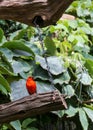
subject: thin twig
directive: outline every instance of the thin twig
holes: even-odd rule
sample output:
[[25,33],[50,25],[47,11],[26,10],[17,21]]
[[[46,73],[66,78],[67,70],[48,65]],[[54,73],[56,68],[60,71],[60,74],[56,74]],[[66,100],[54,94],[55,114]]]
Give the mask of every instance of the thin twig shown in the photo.
[[[53,82],[53,78],[51,72],[50,73],[50,68],[48,62],[46,54],[45,56],[45,52],[44,45],[42,35],[42,31],[37,23],[37,16],[33,22],[36,27],[38,31],[38,36],[40,43],[41,46],[43,51],[44,56],[47,69],[48,74],[50,79],[51,87],[55,88],[53,89],[57,91],[60,98],[62,102],[62,103],[65,107],[67,110],[67,105],[64,100],[61,96],[61,95],[60,91],[56,88],[55,87]],[[56,96],[54,91],[54,94],[52,98],[53,101],[55,101]]]
[[89,99],[91,100],[87,100],[82,102],[83,104],[88,103],[93,103],[93,99]]

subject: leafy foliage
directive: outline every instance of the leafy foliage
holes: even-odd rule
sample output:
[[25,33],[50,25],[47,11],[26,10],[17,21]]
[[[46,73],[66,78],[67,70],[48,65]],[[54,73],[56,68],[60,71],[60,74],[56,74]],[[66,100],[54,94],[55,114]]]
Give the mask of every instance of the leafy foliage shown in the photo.
[[80,0],[75,0],[77,1],[73,2],[69,9],[66,11],[72,13],[73,14],[78,16],[76,17],[79,17],[83,19],[84,21],[89,22],[92,26],[93,24],[93,1],[91,0],[85,0],[87,1],[83,0],[82,1]]
[[[42,29],[42,35],[44,44],[45,52],[42,52],[42,48],[40,42],[38,38],[37,29],[26,25],[21,24],[21,29],[18,28],[12,33],[11,29],[5,30],[4,26],[7,22],[1,21],[2,29],[0,29],[0,87],[0,92],[5,95],[11,94],[11,99],[18,99],[24,97],[22,92],[26,92],[25,85],[25,81],[28,76],[34,76],[37,83],[37,93],[40,93],[49,91],[53,91],[55,89],[51,85],[47,69],[47,66],[45,62],[44,55],[48,56],[47,57],[48,63],[55,87],[57,89],[62,93],[66,95],[66,99],[68,106],[68,110],[53,112],[54,114],[60,117],[64,117],[69,120],[74,118],[72,117],[79,117],[76,126],[77,128],[78,123],[81,122],[82,129],[86,130],[91,127],[91,122],[93,122],[93,105],[92,101],[93,95],[93,53],[92,55],[93,49],[93,28],[92,24],[93,20],[93,4],[92,0],[78,0],[73,2],[69,9],[65,12],[75,15],[77,18],[74,20],[59,20],[55,26],[53,25]],[[28,118],[23,121],[19,121],[11,122],[9,126],[3,124],[4,129],[10,128],[11,129],[24,129],[28,128],[28,130],[37,129],[32,127],[28,127],[35,121],[37,125],[39,121],[34,119]],[[15,27],[12,23],[11,28]],[[24,94],[26,97],[27,93]],[[74,119],[73,122],[76,123]]]

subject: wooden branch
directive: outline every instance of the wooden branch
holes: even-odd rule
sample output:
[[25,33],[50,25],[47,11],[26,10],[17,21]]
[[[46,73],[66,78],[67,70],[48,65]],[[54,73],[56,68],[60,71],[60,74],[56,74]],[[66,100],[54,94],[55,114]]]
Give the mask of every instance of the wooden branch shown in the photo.
[[19,119],[22,119],[27,117],[31,117],[44,113],[51,111],[62,109],[66,109],[67,107],[66,103],[62,95],[61,94],[61,99],[58,91],[54,91],[54,92],[45,93],[41,94],[36,94],[28,96],[19,100],[4,104],[0,105],[0,123],[4,123]]
[[75,16],[67,14],[63,14],[61,18],[59,19],[62,20],[66,20],[64,19],[69,20],[75,20]]
[[33,22],[36,17],[37,19],[37,24],[38,24],[42,27],[52,24],[55,24],[57,20],[61,17],[64,12],[68,7],[74,0],[0,0],[0,19],[10,19],[16,21],[17,21],[30,25],[34,26]]
[[93,103],[93,99],[91,99],[89,100],[84,101],[81,103],[85,104],[88,104]]

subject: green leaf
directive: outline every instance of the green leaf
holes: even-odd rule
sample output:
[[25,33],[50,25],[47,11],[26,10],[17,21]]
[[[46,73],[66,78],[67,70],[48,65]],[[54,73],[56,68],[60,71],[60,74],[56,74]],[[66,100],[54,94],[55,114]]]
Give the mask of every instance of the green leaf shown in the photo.
[[84,109],[86,113],[93,123],[93,110],[88,108],[84,107]]
[[87,68],[89,72],[93,79],[93,59],[86,59],[86,61],[85,65]]
[[81,107],[79,110],[79,117],[83,130],[88,130],[88,124],[89,126],[88,121],[88,120],[85,112]]
[[22,98],[29,95],[26,88],[26,80],[21,79],[16,81],[11,82],[11,100],[13,100],[14,101]]
[[75,38],[78,42],[78,46],[82,46],[82,44],[86,42],[84,38],[83,39],[83,35],[76,35]]
[[4,52],[0,51],[0,55],[1,59],[0,62],[0,66],[3,66],[7,68],[5,69],[7,69],[12,72],[13,72],[12,66],[11,65],[7,58],[3,53]]
[[12,65],[14,72],[14,73],[18,74],[16,73],[26,72],[30,70],[31,68],[31,67],[27,62],[23,60],[19,60],[17,61],[13,60]]
[[23,39],[23,38],[26,33],[26,29],[23,29],[19,31],[13,33],[14,36],[14,33],[16,34],[15,35],[13,39],[14,40],[18,40]]
[[63,87],[62,85],[62,90],[63,94],[67,95],[69,98],[75,95],[75,91],[71,85],[64,85]]
[[5,87],[5,89],[9,92],[11,92],[11,89],[6,79],[0,74],[0,84]]
[[87,90],[88,95],[92,98],[93,98],[93,85],[90,86],[86,88]]
[[78,26],[78,24],[76,20],[71,20],[69,21],[68,22],[70,27],[73,27],[71,28],[76,29]]
[[37,81],[36,80],[37,89],[37,93],[44,93],[54,91],[55,89],[49,82]]
[[33,36],[34,36],[35,32],[35,31],[34,27],[30,26],[27,28],[27,35],[29,39]]
[[0,90],[3,94],[7,95],[7,91],[4,86],[0,84]]
[[34,71],[33,75],[35,79],[36,78],[43,80],[49,80],[49,76],[47,72],[39,66],[36,66],[34,70]]
[[66,111],[65,109],[65,115],[66,113],[68,117],[72,117],[76,115],[78,111],[79,110],[70,105]]
[[8,61],[11,62],[14,55],[14,53],[10,50],[7,48],[0,48],[0,53],[1,51],[3,55],[4,54]]
[[20,40],[16,40],[12,41],[6,42],[2,45],[2,47],[6,47],[6,48],[14,50],[14,49],[21,50],[25,51],[31,54],[31,56],[35,57],[34,56],[34,52],[30,49],[32,48],[30,48],[27,46],[26,46],[24,42]]
[[[82,84],[87,85],[91,85],[92,81],[93,81],[89,74],[85,72],[82,72],[82,74],[78,75],[78,79],[79,77],[80,79],[80,81]],[[80,78],[80,77],[81,77],[82,78]]]
[[[56,27],[55,25],[55,29],[58,30],[62,29],[63,30],[68,33],[69,31],[68,30],[68,26],[66,26],[61,23],[62,24],[58,23]],[[66,20],[66,22],[67,22],[67,21]]]
[[11,126],[16,130],[21,130],[21,124],[19,120],[15,121],[10,122]]
[[3,66],[0,65],[0,73],[3,74],[14,76],[16,75]]
[[54,84],[58,84],[62,85],[63,83],[68,84],[68,83],[70,80],[70,76],[68,72],[67,71],[62,74],[57,76],[55,80],[54,78]]
[[22,29],[17,31],[16,31],[11,34],[10,39],[11,40],[18,40],[22,39],[26,32],[26,29]]
[[[51,74],[55,75],[59,75],[60,74],[66,70],[64,67],[64,63],[61,58],[62,57],[50,56],[52,57],[47,57],[48,65],[50,69]],[[45,60],[43,57],[37,55],[36,58],[36,62],[40,64],[40,65],[43,69],[48,70],[47,67]]]
[[62,118],[64,116],[65,112],[66,111],[60,110],[56,111],[52,111],[52,113],[56,115],[60,118]]
[[4,34],[3,30],[0,28],[0,44],[2,42]]
[[45,43],[45,45],[49,54],[54,55],[56,54],[56,48],[55,43],[50,37],[46,37],[44,41]]
[[35,119],[28,118],[26,119],[22,122],[22,128],[25,128],[23,129],[27,128],[27,126],[31,124],[33,122],[37,120]]
[[75,36],[72,34],[71,33],[68,37],[68,41],[73,42],[75,40]]
[[83,52],[88,53],[90,50],[89,46],[86,45],[82,43],[81,45],[81,43],[77,43],[74,47],[74,51],[77,51],[81,53]]
[[[35,54],[41,55],[42,54],[40,48],[39,46],[38,48],[38,44],[40,43],[35,43],[34,44],[33,39],[31,43],[28,42],[27,46],[32,49]],[[35,39],[34,38],[34,40],[35,40]]]

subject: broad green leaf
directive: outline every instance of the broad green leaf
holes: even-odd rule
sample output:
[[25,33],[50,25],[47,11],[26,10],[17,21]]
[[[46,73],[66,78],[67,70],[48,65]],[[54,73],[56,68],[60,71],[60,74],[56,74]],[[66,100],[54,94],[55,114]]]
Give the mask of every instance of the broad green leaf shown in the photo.
[[81,43],[77,43],[74,47],[74,51],[77,51],[81,53],[83,52],[88,53],[90,50],[89,46],[86,45],[82,43],[81,45]]
[[86,88],[88,94],[92,99],[93,97],[93,85],[90,86]]
[[10,122],[11,126],[16,130],[21,130],[21,124],[19,120],[15,121]]
[[89,34],[87,35],[91,34],[91,29],[87,23],[87,26],[84,26],[77,29],[79,29],[83,31],[87,34]]
[[68,84],[68,83],[70,80],[70,76],[68,72],[64,72],[64,73],[56,77],[56,79],[54,79],[54,84],[58,84],[62,85],[63,83]]
[[14,55],[14,53],[10,50],[7,48],[0,48],[0,53],[1,51],[3,55],[4,54],[6,58],[7,58],[9,62],[11,62]]
[[6,69],[7,69],[12,72],[13,72],[13,70],[12,66],[8,60],[8,58],[3,54],[4,53],[0,51],[1,62],[0,60],[1,67],[2,66],[6,67]]
[[23,30],[19,30],[12,33],[10,37],[10,40],[18,40],[22,39],[26,32],[26,29],[21,29]]
[[62,118],[64,116],[65,112],[66,111],[60,110],[56,111],[52,111],[52,113],[56,115],[60,118]]
[[5,87],[5,88],[9,93],[11,90],[11,89],[8,82],[7,81],[0,73],[0,84]]
[[[92,82],[93,81],[89,74],[85,72],[82,72],[83,73],[78,75],[78,78],[80,78],[80,82],[85,85],[91,85]],[[81,78],[80,78],[81,77]]]
[[81,107],[79,110],[79,117],[83,130],[88,130],[88,124],[89,126],[88,121],[88,120],[85,112]]
[[77,15],[80,17],[84,15],[82,8],[79,6],[77,9]]
[[50,85],[52,84],[48,82],[39,81],[36,81],[37,89],[37,93],[43,93],[50,92],[55,90],[54,86]]
[[15,50],[13,49],[18,50],[22,50],[30,53],[32,57],[33,56],[34,58],[34,52],[30,49],[32,48],[30,48],[26,45],[24,44],[26,43],[20,40],[15,40],[13,41],[5,42],[2,47],[5,47],[9,49],[11,49]]
[[14,100],[12,101],[17,100],[29,95],[26,88],[26,80],[20,79],[21,80],[13,81],[11,84],[11,100]]
[[38,47],[39,45],[38,44],[40,43],[34,43],[35,39],[33,39],[30,44],[29,41],[27,45],[27,46],[32,49],[35,54],[41,55],[42,54],[42,50],[41,52],[40,47]]
[[62,93],[68,96],[69,97],[71,97],[75,95],[75,91],[73,87],[70,85],[66,85],[62,86]]
[[6,68],[5,67],[0,65],[0,73],[3,74],[14,76],[16,75],[14,73],[10,71]]
[[85,57],[83,58],[86,58],[86,62],[88,59],[89,61],[93,61],[93,56],[89,54],[83,53],[81,54]]
[[43,80],[49,80],[49,76],[46,70],[42,69],[40,66],[36,66],[38,67],[35,67],[33,75],[34,77],[35,78]]
[[31,77],[32,73],[28,71],[29,72],[20,72],[20,76],[24,79],[27,79],[30,75]]
[[[60,57],[52,56],[51,57],[47,57],[48,65],[50,69],[51,74],[55,75],[59,75],[60,74],[66,70],[64,67],[64,63]],[[42,57],[37,55],[36,58],[36,62],[40,64],[40,65],[43,69],[48,70],[47,68],[47,64],[46,63],[45,58]]]
[[71,28],[76,29],[78,25],[77,21],[75,20],[71,20],[69,21],[68,22],[70,27],[73,27]]
[[65,114],[67,114],[67,117],[72,117],[76,115],[78,111],[79,110],[70,105],[66,111],[65,109]]
[[55,42],[51,39],[53,38],[47,37],[46,37],[44,41],[45,43],[45,45],[49,54],[54,55],[56,54],[56,49]]
[[83,52],[88,53],[90,50],[89,46],[83,44],[81,45],[83,46],[79,45],[79,42],[78,44],[74,46],[74,51],[79,51],[77,52],[81,53]]
[[55,32],[56,30],[55,26],[51,25],[49,29],[51,33]]
[[83,39],[83,35],[76,35],[75,38],[78,42],[78,46],[82,46],[82,44],[86,42],[84,38]]
[[61,43],[60,46],[60,52],[63,53],[68,53],[66,52],[71,51],[72,46],[71,45],[69,42],[65,41]]
[[22,128],[25,128],[23,129],[27,128],[27,126],[31,124],[33,122],[37,120],[35,119],[28,118],[26,119],[22,122]]
[[2,42],[4,34],[3,30],[0,28],[0,44]]
[[24,37],[26,33],[26,29],[22,29],[22,30],[16,32],[15,37],[14,36],[13,40],[19,40],[24,38],[22,37]]
[[61,30],[59,29],[66,30],[64,31],[68,33],[69,31],[68,32],[68,27],[67,27],[61,23],[62,24],[58,23],[60,24],[57,24],[57,26],[55,26],[56,31],[57,30]]
[[31,26],[30,25],[27,29],[27,35],[29,39],[33,36],[34,36],[35,32],[35,29]]
[[93,110],[88,108],[84,107],[84,109],[86,113],[93,123]]
[[18,74],[16,73],[26,72],[30,70],[31,68],[31,67],[28,63],[23,60],[21,60],[17,61],[13,60],[12,65],[14,72],[14,73]]
[[0,84],[0,89],[1,93],[5,94],[6,95],[7,95],[7,91],[4,86]]
[[89,72],[93,79],[93,59],[86,59],[86,61],[85,65],[87,68]]
[[68,37],[68,41],[73,42],[75,40],[75,36],[72,34],[71,33]]

